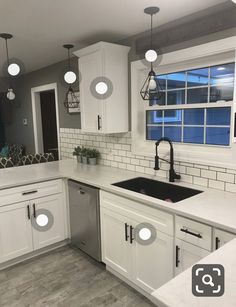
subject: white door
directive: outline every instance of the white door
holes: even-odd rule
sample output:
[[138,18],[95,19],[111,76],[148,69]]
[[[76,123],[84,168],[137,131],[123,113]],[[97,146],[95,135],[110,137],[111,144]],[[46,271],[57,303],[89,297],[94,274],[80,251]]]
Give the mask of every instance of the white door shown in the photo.
[[99,51],[92,53],[82,57],[79,60],[79,69],[81,73],[82,77],[80,87],[81,110],[82,130],[85,132],[97,132],[102,131],[102,123],[104,119],[102,112],[102,107],[103,101],[97,98],[92,94],[91,89],[91,84],[96,78],[101,77],[102,69],[102,51]]
[[[173,261],[174,254],[173,249],[173,238],[153,228],[153,238],[155,238],[153,242],[147,243],[149,241],[143,241],[139,239],[139,232],[141,229],[135,227],[141,224],[133,221],[132,222],[134,229],[134,233],[133,252],[133,281],[140,287],[147,292],[151,293],[171,279],[172,279],[174,274]],[[145,224],[145,219],[141,221]]]
[[194,245],[186,242],[182,240],[176,239],[176,244],[175,265],[175,275],[177,275],[182,272],[184,271],[199,261],[203,258],[210,254],[210,252]]
[[132,258],[131,260],[132,254],[131,245],[129,240],[130,228],[130,222],[127,218],[112,211],[101,208],[101,231],[102,253],[102,259],[105,264],[113,269],[117,272],[130,279],[130,277]]
[[32,233],[30,217],[30,209],[29,202],[21,202],[21,203],[0,207],[0,262],[4,262],[23,255],[32,251],[33,251]]
[[65,239],[65,224],[63,214],[63,199],[62,194],[55,194],[55,195],[44,197],[37,199],[31,201],[32,213],[32,223],[33,235],[34,249],[36,250],[47,246],[56,243]]
[[228,232],[217,229],[215,229],[214,232],[214,241],[213,241],[215,245],[214,245],[213,249],[215,250],[221,247],[228,242],[236,238],[236,235]]

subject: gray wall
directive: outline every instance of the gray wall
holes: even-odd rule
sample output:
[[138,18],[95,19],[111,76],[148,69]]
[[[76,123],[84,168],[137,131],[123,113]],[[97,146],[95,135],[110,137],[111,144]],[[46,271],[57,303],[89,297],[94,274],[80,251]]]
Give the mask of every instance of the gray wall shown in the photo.
[[[5,128],[6,132],[6,138],[9,143],[23,143],[27,152],[34,152],[34,145],[33,128],[32,115],[31,92],[31,88],[52,83],[57,83],[59,104],[59,121],[60,127],[75,128],[80,128],[80,114],[75,114],[71,115],[67,113],[63,103],[68,88],[63,81],[63,74],[68,62],[64,61],[59,63],[58,63],[22,76],[16,79],[14,83],[14,89],[17,97],[12,105],[12,118],[11,123],[8,123]],[[77,59],[73,57],[72,62],[73,67],[77,70]],[[23,118],[27,118],[28,122],[28,126],[24,126],[22,122]]]
[[[180,19],[160,27],[154,32],[154,45],[162,53],[169,52],[220,39],[236,35],[236,6],[231,1]],[[12,107],[12,123],[7,125],[6,130],[7,140],[10,142],[24,143],[28,152],[34,152],[33,128],[32,119],[31,96],[30,92],[32,87],[34,87],[51,83],[57,82],[58,86],[59,105],[60,117],[60,127],[67,128],[80,128],[80,115],[68,115],[64,107],[63,102],[67,89],[61,79],[67,62],[61,62],[23,76],[16,80],[15,84],[15,88],[17,96],[15,107]],[[129,54],[129,62],[143,58],[144,52],[149,46],[149,33],[145,32],[121,41],[119,43],[130,46],[131,50]],[[28,126],[23,126],[22,121],[23,117],[28,119]],[[77,68],[77,59],[73,58],[73,65]],[[129,68],[129,84],[130,82],[130,66]],[[129,101],[130,99],[130,89],[129,91]]]

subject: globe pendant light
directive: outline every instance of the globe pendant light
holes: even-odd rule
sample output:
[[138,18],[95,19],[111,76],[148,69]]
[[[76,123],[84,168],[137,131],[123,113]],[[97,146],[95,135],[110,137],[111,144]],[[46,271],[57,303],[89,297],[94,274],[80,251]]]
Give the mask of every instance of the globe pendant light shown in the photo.
[[70,48],[71,50],[74,46],[70,44],[66,44],[62,46],[68,50],[68,69],[66,73],[65,71],[64,78],[64,79],[67,84],[71,84],[75,83],[75,82],[77,78],[77,77],[74,71],[71,70],[70,55]]
[[6,47],[7,63],[7,67],[8,65],[7,70],[9,75],[13,76],[17,76],[20,72],[20,66],[16,63],[10,63],[9,58],[8,45],[7,41],[13,37],[11,34],[5,33],[1,33],[0,36],[1,38],[5,39]]
[[162,89],[158,81],[157,82],[156,74],[153,69],[153,62],[155,62],[157,58],[157,54],[155,50],[153,48],[153,44],[152,40],[153,40],[152,36],[153,30],[153,23],[152,18],[153,20],[153,15],[157,14],[160,10],[158,7],[148,7],[144,9],[145,13],[151,16],[151,36],[150,49],[145,53],[145,57],[147,61],[151,63],[151,69],[144,83],[140,92],[141,96],[143,100],[159,100],[163,94]]

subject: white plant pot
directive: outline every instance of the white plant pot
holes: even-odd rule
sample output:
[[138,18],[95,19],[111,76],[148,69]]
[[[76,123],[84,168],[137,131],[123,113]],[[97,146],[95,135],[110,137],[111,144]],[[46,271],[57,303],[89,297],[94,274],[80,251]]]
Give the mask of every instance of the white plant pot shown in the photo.
[[82,162],[82,158],[81,155],[77,155],[77,162],[80,163]]
[[97,163],[97,158],[89,158],[89,164],[92,165],[96,165]]
[[82,156],[82,163],[84,164],[88,164],[88,158],[86,156]]

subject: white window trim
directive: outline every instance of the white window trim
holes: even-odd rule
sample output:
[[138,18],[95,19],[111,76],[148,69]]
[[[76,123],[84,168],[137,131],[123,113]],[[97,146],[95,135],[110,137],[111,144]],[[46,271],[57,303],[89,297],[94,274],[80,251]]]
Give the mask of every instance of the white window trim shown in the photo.
[[[180,71],[232,62],[236,62],[236,36],[188,48],[165,54],[162,57],[161,63],[156,70],[160,74]],[[147,75],[150,70],[143,59],[131,63],[131,99],[132,121],[132,152],[137,155],[142,156],[154,156],[155,151],[154,145],[154,141],[146,141],[146,123],[145,116],[148,102],[141,99],[140,90]],[[175,160],[179,161],[230,168],[236,169],[236,139],[233,134],[234,127],[231,128],[231,143],[229,147],[206,145],[179,143],[174,143],[175,151]],[[234,98],[232,102],[218,103],[214,103],[216,107],[232,106],[232,114],[231,123],[234,124],[234,114],[236,111],[236,81],[234,87]],[[167,156],[169,151],[168,145],[162,144],[159,152],[163,156]],[[184,108],[184,104],[177,107],[173,106],[166,107],[171,109],[176,108]],[[163,109],[163,107],[152,106],[147,109]],[[201,104],[195,104],[191,107],[206,107]]]

